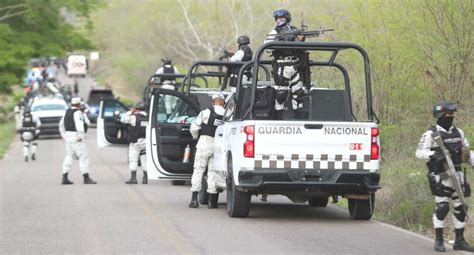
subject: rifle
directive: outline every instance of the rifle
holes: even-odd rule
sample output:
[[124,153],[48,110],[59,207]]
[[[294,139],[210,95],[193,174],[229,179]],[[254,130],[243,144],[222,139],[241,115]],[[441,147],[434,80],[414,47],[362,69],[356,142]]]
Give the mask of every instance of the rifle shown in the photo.
[[468,208],[467,203],[461,185],[461,181],[459,178],[451,158],[444,144],[440,134],[438,131],[432,133],[433,138],[440,148],[441,152],[445,158],[445,161],[448,167],[448,168],[446,172],[447,175],[451,180],[453,184],[458,197],[459,197],[460,202],[463,209],[466,214],[466,220],[467,222],[468,212],[467,214]]
[[221,61],[225,59],[229,59],[233,54],[227,50],[226,46],[222,45],[223,44],[218,44],[218,47],[213,49],[219,52],[221,52],[224,54],[220,56],[219,59]]
[[[304,36],[304,38],[317,37],[318,37],[326,32],[330,32],[335,30],[333,29],[323,29],[320,27],[321,28],[317,30],[307,31],[303,31],[301,30],[293,32],[276,34],[267,34],[266,36],[270,37],[281,38],[285,38],[292,37],[296,38],[299,36]],[[306,27],[307,28],[308,27],[304,25],[304,27]]]

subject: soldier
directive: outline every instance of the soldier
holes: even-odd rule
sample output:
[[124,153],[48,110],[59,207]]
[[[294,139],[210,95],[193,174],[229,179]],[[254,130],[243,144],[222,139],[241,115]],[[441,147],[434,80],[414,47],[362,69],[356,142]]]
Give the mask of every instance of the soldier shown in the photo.
[[[157,74],[179,74],[179,70],[176,68],[172,62],[172,60],[167,58],[162,58],[163,66],[157,69],[158,70],[154,73]],[[176,81],[174,77],[162,77],[161,80],[162,88],[166,89],[170,89],[174,90],[175,88]],[[168,87],[164,87],[163,85],[168,85]],[[173,85],[173,88],[169,87]]]
[[25,162],[27,162],[31,152],[31,159],[36,160],[35,156],[38,144],[35,141],[37,138],[39,132],[39,128],[41,124],[40,120],[32,115],[29,108],[25,107],[22,119],[21,138],[22,143],[23,141],[23,154]]
[[86,149],[85,138],[85,132],[86,126],[84,114],[81,110],[81,99],[77,97],[71,98],[71,107],[66,112],[59,124],[59,129],[62,137],[65,141],[66,149],[66,155],[63,164],[62,172],[63,172],[62,185],[74,184],[68,178],[68,173],[71,167],[74,156],[75,154],[79,159],[80,169],[84,179],[84,184],[94,184],[98,183],[89,177],[89,157]]
[[430,188],[432,193],[435,197],[436,209],[433,215],[433,223],[436,235],[434,249],[435,251],[442,252],[446,251],[444,244],[443,235],[444,221],[449,211],[450,205],[450,201],[453,208],[453,222],[455,230],[455,241],[453,246],[454,250],[470,251],[474,251],[474,247],[470,246],[464,239],[464,235],[465,221],[467,213],[464,209],[456,192],[451,179],[446,176],[446,165],[444,156],[439,147],[432,137],[433,132],[439,132],[440,135],[451,157],[457,173],[457,177],[462,186],[466,187],[465,180],[461,167],[463,150],[466,158],[470,157],[470,163],[474,166],[474,153],[468,149],[469,145],[463,131],[453,125],[454,113],[457,109],[456,105],[450,102],[445,101],[441,101],[434,106],[433,113],[433,117],[437,119],[436,125],[432,127],[422,135],[416,153],[416,158],[428,160],[429,180]]
[[[238,37],[237,41],[238,45],[238,50],[234,53],[231,52],[229,53],[231,56],[229,60],[231,62],[244,62],[252,60],[253,54],[252,50],[249,45],[250,44],[250,40],[248,36],[244,35]],[[230,71],[230,81],[229,83],[231,87],[236,87],[237,78],[240,68],[232,68]],[[250,79],[250,74],[246,73],[247,79]]]
[[137,184],[137,173],[138,163],[140,159],[140,161],[143,172],[143,178],[142,183],[147,185],[148,177],[147,179],[146,162],[146,139],[145,141],[146,133],[146,122],[148,118],[145,111],[143,102],[138,102],[136,105],[134,110],[126,113],[120,120],[120,122],[129,125],[128,133],[130,145],[129,146],[129,169],[131,172],[131,178],[125,184]]
[[[282,114],[286,107],[286,103],[290,97],[293,110],[297,110],[302,109],[303,105],[302,98],[307,92],[307,87],[309,84],[309,62],[308,53],[300,50],[293,50],[281,49],[272,51],[272,55],[274,59],[272,65],[276,93],[275,108],[277,115],[277,119],[282,119]],[[304,41],[304,36],[299,35],[300,30],[290,24],[292,19],[289,11],[283,9],[274,11],[273,14],[276,24],[275,28],[267,35],[264,43],[275,41]]]
[[197,197],[198,197],[198,192],[201,190],[202,178],[207,166],[208,172],[208,181],[207,179],[209,197],[208,208],[217,208],[218,195],[215,182],[216,174],[211,168],[213,165],[213,151],[215,131],[218,125],[222,124],[222,119],[224,111],[224,97],[221,93],[217,93],[212,96],[213,107],[200,112],[193,123],[192,123],[190,131],[194,139],[199,139],[197,144],[194,165],[194,169],[191,182],[192,199],[189,205],[190,208],[197,208],[199,205]]

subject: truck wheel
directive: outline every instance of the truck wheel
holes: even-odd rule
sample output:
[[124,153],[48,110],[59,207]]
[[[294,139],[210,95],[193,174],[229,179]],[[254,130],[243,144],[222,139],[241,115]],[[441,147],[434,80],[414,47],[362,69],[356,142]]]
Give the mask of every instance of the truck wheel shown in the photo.
[[309,206],[314,207],[326,207],[328,203],[328,197],[311,197],[308,202]]
[[185,185],[186,181],[184,180],[172,180],[171,182],[173,186],[180,186]]
[[198,195],[199,203],[202,204],[208,204],[209,194],[207,191],[207,176],[203,176],[202,181],[201,190],[200,190]]
[[236,189],[233,179],[232,160],[233,159],[229,158],[227,166],[227,174],[228,174],[226,182],[227,192],[227,209],[229,217],[247,217],[249,213],[250,207],[251,197],[249,193],[240,191]]
[[367,200],[353,199],[348,199],[349,208],[349,212],[352,219],[361,220],[367,220],[371,219],[374,209],[375,195],[376,194],[372,193]]

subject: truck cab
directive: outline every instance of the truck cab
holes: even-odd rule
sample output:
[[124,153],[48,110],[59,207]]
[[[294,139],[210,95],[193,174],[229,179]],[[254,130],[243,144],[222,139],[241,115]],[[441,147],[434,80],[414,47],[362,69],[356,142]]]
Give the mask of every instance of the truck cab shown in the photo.
[[[329,196],[341,196],[348,199],[350,217],[354,219],[369,220],[373,214],[375,198],[375,192],[379,189],[380,139],[375,115],[372,109],[369,59],[364,49],[357,45],[345,43],[287,42],[272,42],[263,45],[257,50],[253,63],[248,63],[241,68],[236,93],[228,102],[224,116],[224,124],[217,128],[214,143],[214,169],[221,178],[218,188],[227,189],[227,210],[230,217],[247,217],[250,212],[252,195],[283,195],[297,203],[307,202],[311,206],[327,206]],[[264,60],[263,55],[274,50],[298,50],[308,53],[310,82],[304,85],[307,90],[303,98],[303,108],[296,111],[290,106],[286,107],[282,119],[275,119],[275,82],[259,79],[259,66],[273,64],[268,60]],[[250,67],[254,70],[252,82],[243,82],[241,78],[245,69]],[[363,64],[357,67],[343,65],[344,61],[358,56]],[[353,75],[354,84],[351,84],[349,74]]]
[[[221,91],[227,96],[230,92],[227,76],[229,68],[239,68],[245,63],[239,62],[211,61],[197,61],[191,66],[187,75],[183,77],[181,84],[176,90],[164,89],[160,86],[152,86],[148,93],[148,101],[149,121],[147,127],[147,142],[146,146],[147,152],[147,169],[149,178],[153,179],[170,180],[174,183],[181,183],[190,180],[193,172],[194,154],[197,141],[193,139],[190,133],[190,125],[200,112],[205,109],[211,107],[211,98],[214,93]],[[183,162],[184,151],[188,146],[192,149],[191,157],[188,162]]]

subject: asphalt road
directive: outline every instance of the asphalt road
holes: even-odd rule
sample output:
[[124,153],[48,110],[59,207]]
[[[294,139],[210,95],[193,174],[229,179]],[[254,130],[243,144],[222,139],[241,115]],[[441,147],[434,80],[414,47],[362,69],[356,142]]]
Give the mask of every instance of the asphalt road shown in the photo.
[[[219,208],[210,210],[203,206],[197,209],[187,208],[190,197],[189,186],[172,186],[169,181],[152,181],[147,185],[127,185],[123,183],[129,177],[126,148],[111,148],[97,149],[95,139],[97,130],[91,129],[87,136],[87,144],[91,162],[91,177],[98,181],[98,185],[84,185],[76,161],[69,177],[76,184],[61,186],[61,167],[64,156],[64,142],[59,139],[40,139],[36,161],[24,162],[22,158],[20,140],[16,138],[5,158],[0,161],[0,254],[86,253],[105,254],[129,253],[180,254],[433,254],[431,239],[375,221],[352,221],[346,210],[330,205],[326,208],[311,208],[304,204],[294,204],[284,197],[269,196],[266,203],[254,197],[249,217],[242,219],[234,219],[227,216],[225,205],[225,193],[221,194]],[[80,79],[81,94],[84,98],[92,79]],[[449,246],[448,254],[455,254]]]

